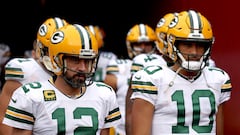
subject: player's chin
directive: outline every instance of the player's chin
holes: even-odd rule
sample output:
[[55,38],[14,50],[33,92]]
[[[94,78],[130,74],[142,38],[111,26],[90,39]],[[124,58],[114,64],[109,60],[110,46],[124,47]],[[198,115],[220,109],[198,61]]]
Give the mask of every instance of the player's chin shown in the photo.
[[85,76],[76,76],[73,78],[74,82],[85,82],[86,78]]
[[86,79],[85,75],[81,75],[77,74],[72,77],[74,80],[85,80]]

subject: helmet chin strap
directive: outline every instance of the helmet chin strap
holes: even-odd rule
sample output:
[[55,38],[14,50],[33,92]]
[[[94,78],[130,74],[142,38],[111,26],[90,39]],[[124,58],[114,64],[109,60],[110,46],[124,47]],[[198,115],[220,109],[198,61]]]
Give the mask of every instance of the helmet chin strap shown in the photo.
[[70,85],[71,87],[75,88],[79,88],[86,87],[86,85],[85,81],[82,83],[73,83],[72,79],[65,77],[67,76],[62,75],[62,76],[66,83]]
[[85,80],[82,82],[78,81],[80,82],[74,82],[71,76],[71,78],[66,77],[65,73],[66,73],[67,70],[74,72],[78,74],[84,74],[85,77],[85,74],[81,72],[73,70],[69,68],[67,68],[67,62],[64,58],[63,62],[64,60],[63,65],[63,72],[62,76],[63,78],[66,82],[68,84],[72,87],[75,88],[79,88],[87,86],[86,85]]
[[[66,66],[67,65],[67,61],[65,60],[64,59],[64,63],[63,70],[64,70],[62,75],[64,79],[68,84],[74,88],[79,88],[83,89],[81,88],[91,85],[93,83],[91,79],[92,74],[87,75],[89,74],[82,72],[81,72],[74,70],[71,69]],[[73,78],[68,78],[63,74],[65,74],[67,70],[74,72],[80,75],[84,75],[86,78],[85,80],[81,82],[80,81],[73,83],[75,82],[71,79]]]
[[181,53],[178,53],[178,55],[182,62],[181,61],[181,66],[185,69],[192,71],[197,71],[201,69],[205,66],[205,63],[203,61],[203,55],[199,61],[186,61],[184,57],[183,57]]
[[[135,56],[142,53],[146,53],[147,52],[143,51],[145,50],[139,47],[133,47],[133,52],[134,56]],[[156,47],[154,46],[150,52],[148,52],[148,54],[154,53],[156,51]],[[140,53],[137,53],[138,52]]]
[[139,55],[137,54],[143,53],[143,49],[139,47],[133,47],[133,52],[134,56]]

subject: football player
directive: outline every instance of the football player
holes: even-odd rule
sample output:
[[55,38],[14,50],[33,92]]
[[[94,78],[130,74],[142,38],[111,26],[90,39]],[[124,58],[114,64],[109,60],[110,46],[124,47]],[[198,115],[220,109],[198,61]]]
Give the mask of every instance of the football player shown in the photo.
[[70,135],[75,134],[104,135],[108,135],[110,127],[116,126],[121,121],[121,116],[114,91],[110,86],[100,82],[94,82],[92,79],[96,68],[98,53],[98,46],[95,36],[82,26],[77,24],[68,24],[52,34],[48,51],[50,60],[56,79],[51,79],[43,81],[37,81],[23,85],[14,92],[4,118],[3,123],[14,128],[13,133],[29,135],[34,134],[50,135],[63,134]]
[[132,80],[131,88],[133,91],[131,98],[133,103],[132,108],[132,131],[132,135],[144,135],[149,134],[153,135],[182,134],[187,134],[191,135],[196,134],[210,134],[214,135],[223,133],[223,109],[224,103],[230,99],[231,89],[232,88],[229,75],[223,70],[219,68],[207,66],[207,62],[209,58],[214,38],[211,26],[208,20],[199,12],[192,10],[180,12],[178,16],[170,23],[167,35],[169,57],[173,60],[174,65],[170,67],[162,66],[161,65],[149,66],[139,71],[133,75]]
[[44,56],[48,55],[48,50],[50,38],[51,34],[57,29],[67,24],[65,20],[58,17],[53,17],[45,20],[39,28],[37,33],[36,44],[36,55],[32,58],[15,58],[10,60],[5,66],[5,78],[6,82],[4,83],[2,91],[0,97],[0,134],[7,134],[9,130],[7,130],[8,128],[4,125],[2,125],[2,121],[9,102],[11,98],[12,94],[17,88],[26,83],[33,82],[31,81],[48,80],[52,75],[52,74],[45,66],[42,61]]

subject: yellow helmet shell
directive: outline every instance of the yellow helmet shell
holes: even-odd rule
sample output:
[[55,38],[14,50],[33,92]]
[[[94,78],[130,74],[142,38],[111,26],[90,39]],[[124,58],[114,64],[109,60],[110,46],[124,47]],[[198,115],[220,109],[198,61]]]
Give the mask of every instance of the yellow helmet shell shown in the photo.
[[45,47],[48,47],[50,38],[53,32],[58,29],[66,25],[67,24],[68,24],[65,20],[58,17],[51,17],[53,18],[49,18],[42,23],[42,24],[39,28],[37,34],[37,41],[42,43],[41,44]]
[[97,40],[98,44],[98,48],[102,48],[104,45],[104,41],[103,37],[104,39],[103,31],[100,27],[95,25],[96,26],[92,25],[85,26],[87,29],[88,30],[94,34]]
[[128,31],[126,39],[126,43],[129,57],[132,58],[134,57],[134,54],[132,48],[131,43],[136,42],[155,42],[156,45],[157,37],[155,31],[151,27],[146,24],[144,24],[140,23],[135,25]]
[[155,41],[157,38],[155,33],[153,29],[149,26],[145,24],[136,24],[138,25],[134,25],[129,31],[127,35],[126,41],[129,42],[142,42]]
[[168,49],[168,47],[166,39],[167,37],[168,26],[174,17],[177,16],[178,13],[168,13],[162,17],[157,24],[156,28],[155,29],[156,34],[158,39],[158,43],[159,42],[157,46],[158,49],[162,54],[167,55],[168,51],[167,47]]
[[202,40],[212,40],[213,38],[213,34],[211,26],[209,21],[202,15],[198,12],[191,10],[187,11],[179,12],[178,19],[175,19],[175,22],[171,22],[171,23],[169,26],[168,34],[174,35],[177,38],[185,39]]

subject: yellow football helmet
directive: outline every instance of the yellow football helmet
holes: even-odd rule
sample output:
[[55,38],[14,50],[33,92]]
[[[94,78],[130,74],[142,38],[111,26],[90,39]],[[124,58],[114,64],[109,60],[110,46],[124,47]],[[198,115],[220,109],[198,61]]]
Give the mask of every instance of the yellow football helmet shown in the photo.
[[167,43],[166,39],[167,41],[167,36],[168,26],[174,17],[177,16],[178,13],[168,13],[166,14],[161,18],[157,24],[156,28],[155,29],[156,34],[158,38],[158,42],[159,40],[157,47],[157,48],[163,55],[167,55],[168,57],[168,47]]
[[[188,70],[195,71],[200,70],[204,67],[206,66],[206,62],[208,59],[210,55],[210,51],[213,43],[214,42],[214,38],[211,26],[209,21],[200,13],[196,11],[192,10],[187,10],[189,11],[183,11],[178,14],[171,22],[169,25],[169,28],[167,33],[168,49],[169,56],[174,62],[178,60],[180,61],[182,67]],[[204,55],[202,57],[200,61],[186,61],[181,53],[178,49],[178,46],[177,48],[179,42],[195,42],[202,43],[206,46]]]
[[83,73],[87,78],[91,80],[91,79],[94,74],[97,62],[98,54],[98,46],[97,41],[94,35],[85,28],[83,26],[76,24],[69,24],[55,31],[52,35],[50,40],[49,49],[49,57],[44,59],[43,60],[56,75],[64,75],[65,71],[69,69],[66,67],[66,63],[64,63],[64,56],[75,56],[82,59],[87,59],[92,62],[89,62],[89,68],[87,73]]
[[104,39],[104,35],[103,31],[99,26],[95,25],[88,25],[84,27],[86,28],[94,34],[96,38],[98,43],[98,47],[99,49],[103,47],[104,45],[104,41],[103,37]]
[[51,36],[54,31],[68,24],[65,20],[58,17],[51,17],[53,18],[49,18],[44,21],[39,28],[37,34],[37,54],[39,58],[40,56],[40,60],[42,60],[42,57],[46,55],[48,55],[48,50],[50,39]]
[[132,43],[148,42],[152,42],[153,44],[153,51],[152,49],[151,53],[155,51],[156,46],[157,42],[157,37],[155,32],[151,27],[146,24],[144,24],[140,23],[135,25],[129,30],[127,34],[126,41],[127,49],[129,58],[133,58],[135,56],[139,54],[134,50],[134,49],[132,45]]

